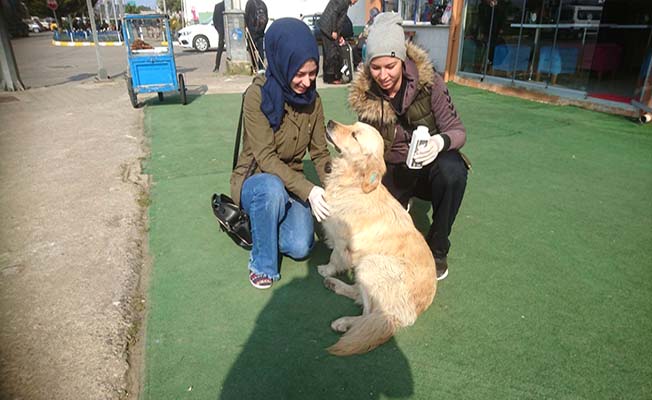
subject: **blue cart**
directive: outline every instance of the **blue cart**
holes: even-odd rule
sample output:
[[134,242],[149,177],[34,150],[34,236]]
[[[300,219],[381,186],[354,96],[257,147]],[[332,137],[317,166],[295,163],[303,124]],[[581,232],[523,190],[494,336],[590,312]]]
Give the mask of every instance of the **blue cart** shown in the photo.
[[177,74],[168,16],[163,14],[135,15],[126,14],[122,22],[122,32],[127,52],[128,64],[127,89],[131,103],[134,108],[138,107],[137,94],[157,92],[159,100],[163,101],[163,92],[179,91],[182,104],[187,104],[186,88],[183,74]]

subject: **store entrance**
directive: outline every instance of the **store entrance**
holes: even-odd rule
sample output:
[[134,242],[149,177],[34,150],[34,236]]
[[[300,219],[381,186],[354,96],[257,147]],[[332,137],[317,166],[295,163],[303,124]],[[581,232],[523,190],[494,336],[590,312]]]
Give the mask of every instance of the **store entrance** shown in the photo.
[[586,60],[590,74],[586,91],[589,97],[621,102],[629,104],[633,100],[639,100],[650,64],[652,36],[652,2],[648,0],[607,0],[603,7],[600,28],[595,45],[591,50],[592,57]]
[[561,89],[576,96],[629,103],[640,96],[650,61],[652,34],[652,0],[468,0],[466,4],[464,26],[464,36],[458,68],[459,73],[477,77],[481,80],[487,78],[508,79],[515,83],[522,82],[545,91]]

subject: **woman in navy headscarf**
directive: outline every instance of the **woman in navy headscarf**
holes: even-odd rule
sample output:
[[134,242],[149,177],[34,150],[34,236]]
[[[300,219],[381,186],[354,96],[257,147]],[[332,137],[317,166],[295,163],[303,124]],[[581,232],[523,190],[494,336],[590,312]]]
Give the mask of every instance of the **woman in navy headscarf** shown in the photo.
[[312,213],[319,222],[328,216],[328,206],[324,199],[324,189],[307,180],[303,171],[303,157],[308,151],[322,183],[330,163],[330,155],[327,148],[323,110],[315,82],[318,73],[319,55],[317,44],[312,33],[305,23],[297,19],[283,18],[272,23],[265,36],[265,51],[268,64],[265,74],[256,76],[244,95],[244,123],[243,148],[231,177],[231,195],[250,216],[253,244],[249,262],[249,280],[256,288],[267,289],[280,277],[279,268],[281,254],[297,259],[306,258],[313,245],[314,231]]

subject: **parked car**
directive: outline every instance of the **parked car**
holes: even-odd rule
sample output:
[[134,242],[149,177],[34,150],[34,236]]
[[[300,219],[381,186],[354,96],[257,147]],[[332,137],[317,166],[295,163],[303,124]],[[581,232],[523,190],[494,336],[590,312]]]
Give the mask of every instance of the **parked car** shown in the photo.
[[30,32],[37,33],[42,32],[46,30],[44,26],[38,22],[34,20],[28,19],[23,20],[23,22],[27,25]]
[[32,16],[31,19],[40,26],[43,31],[51,30],[50,29],[49,24],[45,21],[36,16]]
[[188,48],[192,48],[200,52],[204,52],[210,49],[216,49],[219,41],[219,35],[211,20],[203,23],[188,26],[178,31],[178,42],[181,47]]
[[318,43],[321,43],[322,38],[321,33],[319,26],[319,21],[322,13],[316,13],[314,14],[302,15],[301,19],[311,30],[314,36]]

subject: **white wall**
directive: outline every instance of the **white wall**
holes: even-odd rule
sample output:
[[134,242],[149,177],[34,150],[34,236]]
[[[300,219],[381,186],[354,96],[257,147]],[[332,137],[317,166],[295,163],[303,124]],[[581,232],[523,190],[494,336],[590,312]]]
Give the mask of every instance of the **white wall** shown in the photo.
[[[298,18],[301,14],[305,15],[323,12],[329,0],[264,0],[268,8],[268,12],[270,19],[276,19],[284,17],[293,17]],[[192,17],[191,10],[194,5],[197,13],[204,13],[208,12],[212,13],[215,5],[218,1],[214,0],[185,0],[186,10],[186,18],[191,19]],[[348,14],[354,25],[361,26],[365,24],[364,13],[364,0],[359,0],[354,6],[350,8]],[[246,7],[247,0],[235,0],[233,4],[239,3],[242,10]]]
[[415,35],[412,41],[417,45],[428,52],[430,59],[438,72],[443,73],[445,69],[448,45],[449,31],[449,25],[443,25],[417,24],[404,22],[403,27],[405,31],[414,31]]

